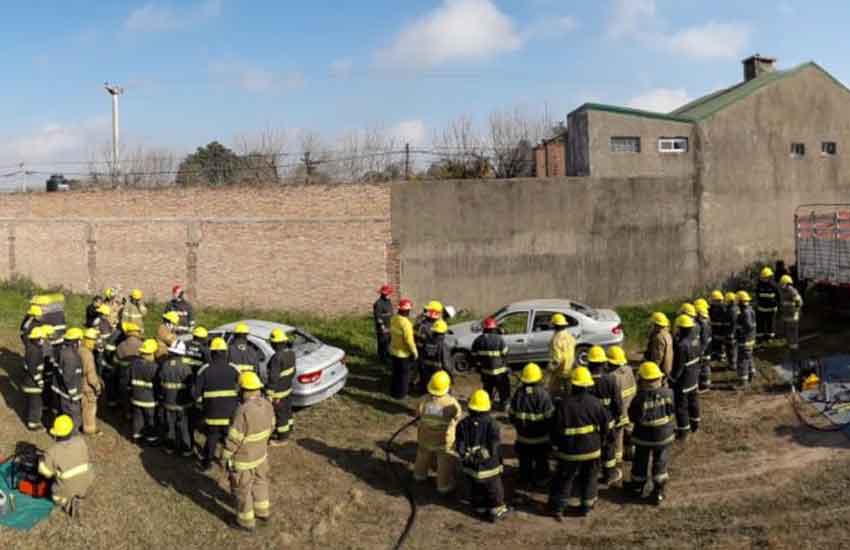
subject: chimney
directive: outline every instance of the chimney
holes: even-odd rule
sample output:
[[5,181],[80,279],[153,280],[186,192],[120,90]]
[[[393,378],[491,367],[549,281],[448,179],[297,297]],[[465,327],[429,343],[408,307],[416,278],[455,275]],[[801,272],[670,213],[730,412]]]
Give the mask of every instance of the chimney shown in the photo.
[[752,56],[747,58],[742,61],[744,69],[744,80],[747,81],[757,78],[767,73],[774,72],[776,59],[774,58],[763,57],[758,54]]

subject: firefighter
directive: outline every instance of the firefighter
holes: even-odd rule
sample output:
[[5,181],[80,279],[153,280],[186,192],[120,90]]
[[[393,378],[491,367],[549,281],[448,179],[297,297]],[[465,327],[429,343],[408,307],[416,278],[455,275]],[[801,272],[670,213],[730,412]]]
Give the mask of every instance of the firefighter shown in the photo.
[[156,362],[160,362],[168,356],[169,349],[177,340],[177,336],[176,332],[178,324],[180,320],[179,314],[175,311],[167,311],[162,314],[162,321],[157,329],[156,340],[158,346],[155,355]]
[[559,312],[550,317],[555,332],[550,342],[550,358],[549,369],[551,373],[548,388],[550,395],[554,398],[563,391],[568,390],[570,375],[574,363],[576,340],[567,329],[569,325],[565,316]]
[[488,318],[483,321],[483,332],[473,341],[471,352],[480,375],[484,390],[492,397],[496,392],[499,397],[498,410],[504,411],[510,399],[510,372],[506,362],[508,347],[500,333],[495,319]]
[[412,323],[409,319],[412,303],[409,299],[402,298],[399,303],[397,314],[392,317],[390,325],[390,353],[392,360],[392,374],[390,390],[390,395],[397,400],[407,397],[409,389],[412,370],[418,359],[418,351],[415,343]]
[[797,352],[799,344],[799,325],[800,313],[803,306],[803,300],[800,294],[794,286],[792,276],[786,274],[781,276],[780,281],[781,306],[784,335],[786,344],[790,352],[793,354]]
[[30,305],[21,323],[19,331],[21,341],[24,346],[25,347],[32,329],[43,324],[42,320],[43,312],[41,306],[32,304],[34,305]]
[[448,326],[444,320],[439,319],[432,326],[431,333],[422,346],[420,356],[420,361],[422,365],[422,373],[429,382],[432,376],[439,371],[445,371],[451,377],[453,373],[453,364],[451,348],[446,340],[445,336],[448,330]]
[[734,372],[737,372],[738,366],[738,351],[737,338],[740,310],[737,304],[737,295],[733,292],[729,292],[725,295],[726,309],[724,319],[725,323],[724,330],[724,348],[726,357],[727,367]]
[[413,325],[414,339],[417,349],[421,353],[417,362],[416,375],[417,379],[415,386],[417,393],[424,394],[426,390],[426,386],[430,379],[427,373],[428,370],[423,362],[423,349],[427,340],[431,337],[434,324],[442,318],[443,306],[439,301],[431,301],[426,306],[423,314],[417,318]]
[[652,329],[649,335],[647,348],[645,354],[645,360],[654,362],[659,366],[666,377],[669,378],[673,367],[673,341],[670,332],[670,321],[664,313],[660,312],[654,312],[651,317]]
[[542,384],[544,371],[535,363],[528,363],[522,370],[520,379],[523,385],[514,392],[508,411],[508,416],[517,431],[515,451],[519,461],[520,482],[526,486],[541,485],[547,482],[549,478],[550,425],[554,412],[552,400],[546,388]]
[[[628,409],[637,391],[635,378],[632,369],[628,364],[628,360],[622,346],[611,346],[608,350],[607,359],[610,373],[613,378],[622,403],[622,412],[620,418],[616,419],[612,439],[614,443],[614,454],[617,464],[622,463],[626,454],[631,458],[631,435],[633,427],[628,416]],[[622,480],[622,470],[618,474]]]
[[158,382],[161,398],[161,406],[164,411],[165,423],[167,427],[166,443],[164,449],[169,454],[178,452],[185,457],[191,457],[193,453],[193,446],[189,424],[189,411],[193,404],[191,393],[193,373],[191,367],[183,361],[187,349],[183,341],[177,341],[169,348],[167,359],[163,362],[158,374]]
[[275,414],[269,401],[262,397],[261,392],[263,385],[259,377],[255,372],[247,370],[239,375],[238,383],[242,393],[242,401],[236,408],[232,416],[233,420],[227,432],[222,458],[229,475],[231,490],[236,499],[236,527],[250,532],[254,529],[257,519],[266,522],[270,519],[270,494],[269,466],[267,458],[268,441],[275,427]]
[[775,319],[780,303],[780,291],[779,287],[773,278],[774,274],[773,270],[769,267],[764,267],[761,271],[759,280],[756,286],[756,338],[757,342],[763,342],[771,340],[775,338]]
[[709,305],[709,316],[711,327],[712,336],[710,352],[712,360],[721,361],[725,361],[724,339],[728,330],[728,321],[726,317],[723,292],[720,290],[715,290],[711,293]]
[[462,416],[461,404],[450,393],[451,379],[445,371],[438,371],[430,378],[427,388],[428,395],[420,403],[417,410],[418,422],[417,454],[414,469],[414,477],[417,482],[428,481],[429,472],[436,466],[437,478],[437,492],[442,495],[448,495],[455,490],[455,462],[452,452],[455,441],[455,429]]
[[82,417],[82,432],[87,435],[98,435],[102,433],[97,426],[97,401],[103,390],[103,382],[98,374],[94,352],[100,335],[96,328],[89,328],[84,331],[83,346],[79,348],[79,354],[82,367],[82,397],[81,401]]
[[209,362],[209,334],[207,329],[202,326],[196,326],[192,331],[192,339],[186,343],[186,353],[183,358],[183,362],[189,366],[194,374],[205,364]]
[[125,335],[125,339],[116,348],[113,375],[111,382],[108,386],[109,395],[109,404],[113,406],[120,405],[126,418],[129,414],[130,367],[133,359],[139,356],[139,349],[143,342],[141,338],[141,328],[134,323],[126,322],[122,324],[122,331]]
[[82,368],[78,351],[83,334],[81,329],[74,327],[65,332],[63,343],[60,350],[58,370],[53,382],[52,390],[59,399],[59,411],[71,417],[74,422],[74,426],[81,426],[81,382]]
[[694,326],[691,332],[692,337],[698,347],[702,339],[701,328],[697,320],[697,311],[695,305],[691,303],[685,303],[681,305],[677,315],[686,315],[694,320]]
[[677,330],[673,345],[674,351],[673,369],[670,376],[670,380],[674,389],[676,413],[676,434],[678,439],[685,441],[689,433],[698,431],[700,424],[700,415],[698,395],[698,387],[701,356],[699,342],[694,340],[693,335],[695,328],[695,322],[689,315],[682,315],[678,316],[675,323]]
[[178,320],[174,325],[173,331],[177,334],[189,334],[194,327],[194,321],[193,306],[185,299],[185,291],[181,285],[175,285],[172,289],[172,299],[165,305],[164,312],[176,312]]
[[700,329],[700,353],[701,355],[699,377],[699,385],[698,392],[705,393],[711,390],[711,347],[713,339],[713,334],[710,316],[709,303],[705,300],[701,298],[695,301],[695,307],[697,311],[697,315],[696,322]]
[[504,490],[501,477],[503,469],[501,455],[500,426],[489,413],[492,408],[488,391],[478,389],[470,397],[468,407],[471,413],[457,424],[454,448],[462,463],[462,470],[470,485],[470,499],[476,514],[493,522],[501,520],[508,514],[509,510],[504,501]]
[[156,423],[156,392],[155,383],[157,379],[158,367],[155,358],[158,346],[156,339],[146,339],[138,349],[139,356],[133,358],[130,367],[130,377],[132,416],[132,438],[134,442],[143,442],[149,445],[157,445],[159,440]]
[[60,415],[55,420],[49,432],[56,442],[45,451],[38,464],[38,471],[41,476],[53,480],[51,484],[51,494],[53,502],[75,518],[79,512],[79,501],[85,498],[94,480],[94,472],[89,460],[88,448],[83,438],[75,435],[76,425],[69,415]]
[[144,318],[147,313],[147,308],[143,301],[144,295],[140,289],[132,289],[130,296],[130,300],[124,304],[121,313],[120,321],[123,323],[133,323],[139,327],[141,334],[144,334]]
[[622,474],[617,467],[616,451],[614,439],[614,431],[624,412],[622,398],[616,382],[613,376],[607,372],[608,358],[604,349],[600,346],[594,346],[589,350],[587,367],[591,374],[594,383],[590,392],[598,398],[608,412],[609,422],[608,429],[609,437],[602,441],[602,455],[601,459],[603,472],[603,483],[610,486],[622,480]]
[[738,291],[737,298],[740,305],[740,312],[738,318],[736,339],[738,347],[738,367],[737,372],[740,386],[744,389],[748,389],[751,382],[754,368],[753,361],[753,355],[757,337],[757,324],[756,315],[751,306],[751,296],[745,291]]
[[275,353],[269,361],[267,395],[273,406],[275,414],[275,430],[270,443],[273,447],[285,444],[289,438],[293,427],[292,400],[292,389],[296,366],[296,358],[291,341],[283,330],[276,328],[271,331],[269,340]]
[[43,404],[43,393],[45,384],[44,375],[44,347],[45,337],[43,327],[38,326],[31,329],[25,350],[25,367],[24,380],[21,386],[22,390],[26,397],[27,403],[26,424],[29,431],[42,431],[44,428],[42,424]]
[[597,499],[599,469],[603,442],[608,438],[608,427],[611,420],[605,407],[589,390],[595,383],[588,368],[577,366],[571,372],[571,393],[556,400],[554,417],[550,434],[557,466],[555,475],[550,486],[548,506],[551,512],[559,522],[567,507],[573,512],[585,516],[590,513]]
[[110,321],[111,311],[111,307],[106,304],[101,304],[96,311],[97,316],[92,322],[90,326],[96,330],[97,338],[93,352],[93,356],[95,363],[97,376],[102,376],[107,367],[107,362],[106,357],[116,351],[115,340],[115,330]]
[[223,338],[217,337],[212,340],[210,347],[210,362],[198,371],[193,390],[193,398],[202,405],[206,435],[206,439],[202,461],[203,469],[209,469],[215,456],[217,445],[222,442],[227,434],[231,418],[238,403],[238,386],[239,372],[230,366],[228,362],[228,346]]
[[248,336],[250,333],[250,329],[246,323],[238,323],[234,329],[234,336],[229,346],[228,359],[230,366],[240,373],[247,371],[258,373],[260,361],[256,348],[248,344]]
[[85,327],[93,327],[96,320],[100,315],[99,311],[100,306],[104,304],[104,297],[101,295],[95,295],[87,306],[85,312]]
[[623,484],[627,492],[640,498],[652,471],[653,491],[651,499],[656,505],[661,504],[665,496],[665,488],[668,478],[667,468],[671,446],[675,438],[674,429],[674,420],[675,412],[673,391],[663,386],[663,373],[656,363],[644,362],[639,369],[640,384],[636,397],[629,406],[628,415],[634,426],[633,441],[635,450],[630,481]]
[[393,314],[393,308],[390,297],[394,291],[393,287],[388,284],[384,284],[379,291],[379,297],[373,305],[373,318],[374,322],[377,346],[377,353],[379,361],[385,364],[389,362],[390,324]]

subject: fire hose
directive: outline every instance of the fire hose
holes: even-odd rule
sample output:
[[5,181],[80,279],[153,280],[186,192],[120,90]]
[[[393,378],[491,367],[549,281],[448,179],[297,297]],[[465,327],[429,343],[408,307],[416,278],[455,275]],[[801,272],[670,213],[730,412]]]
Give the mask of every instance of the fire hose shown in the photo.
[[419,418],[417,417],[406,423],[393,434],[388,441],[384,449],[385,449],[387,468],[391,471],[404,492],[410,506],[410,512],[404,529],[394,545],[392,546],[393,550],[399,550],[402,546],[411,532],[416,519],[417,509],[414,492],[410,483],[405,483],[401,475],[395,467],[392,458],[394,441],[400,434],[418,422]]

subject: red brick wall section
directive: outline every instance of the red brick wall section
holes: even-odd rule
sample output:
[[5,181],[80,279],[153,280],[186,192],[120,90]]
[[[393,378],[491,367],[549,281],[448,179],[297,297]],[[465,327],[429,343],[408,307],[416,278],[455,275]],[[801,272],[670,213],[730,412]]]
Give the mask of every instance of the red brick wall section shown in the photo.
[[[149,296],[161,300],[169,298],[172,284],[181,283],[198,303],[226,307],[252,307],[333,314],[369,312],[376,290],[386,280],[398,285],[398,252],[392,252],[389,185],[312,185],[85,192],[9,194],[0,203],[0,277],[26,276],[38,283],[89,292],[116,285],[127,291],[138,286]],[[9,264],[9,232],[14,232],[15,270]]]

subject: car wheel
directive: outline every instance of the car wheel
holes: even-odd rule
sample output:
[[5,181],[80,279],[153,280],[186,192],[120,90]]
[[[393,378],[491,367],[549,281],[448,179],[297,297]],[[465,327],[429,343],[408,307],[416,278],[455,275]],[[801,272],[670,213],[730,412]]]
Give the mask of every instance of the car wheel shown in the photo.
[[468,371],[471,367],[471,357],[469,352],[463,351],[455,351],[452,355],[454,370],[459,373],[464,373]]
[[575,361],[577,365],[586,366],[588,363],[587,359],[590,348],[590,346],[586,345],[576,346],[575,355]]

